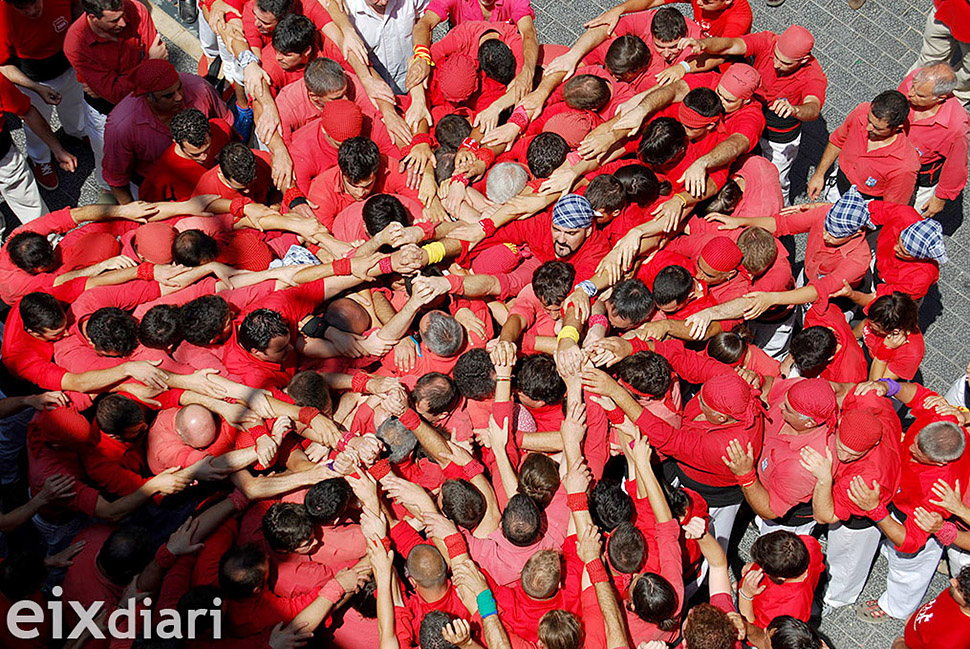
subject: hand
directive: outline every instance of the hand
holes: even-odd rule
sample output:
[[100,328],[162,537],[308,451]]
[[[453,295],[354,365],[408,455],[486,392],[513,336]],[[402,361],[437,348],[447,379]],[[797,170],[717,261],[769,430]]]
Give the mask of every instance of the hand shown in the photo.
[[785,118],[795,116],[797,112],[797,108],[791,104],[788,99],[778,99],[771,103],[770,110],[781,118]]
[[577,532],[577,554],[584,564],[601,558],[601,541],[598,529],[593,525],[586,525],[583,530]]
[[394,348],[395,359],[395,363],[399,371],[405,374],[410,373],[413,369],[416,363],[417,357],[417,344],[410,336],[399,341]]
[[280,622],[275,625],[268,640],[268,644],[271,649],[296,649],[305,645],[313,636],[313,632],[309,629],[310,623],[307,621],[302,621],[294,626],[293,622],[285,626]]
[[[515,342],[509,341],[503,341],[499,340],[490,352],[490,358],[497,371],[501,368],[506,368],[510,370],[515,365],[517,358],[517,347]],[[509,377],[510,373],[504,375]]]
[[[746,638],[747,632],[746,620],[741,614],[733,611],[727,613],[727,616],[735,628],[737,640],[742,641]],[[828,648],[823,641],[821,644],[821,649],[828,649]]]
[[367,47],[364,43],[359,35],[354,31],[346,31],[342,30],[343,42],[341,45],[341,52],[345,60],[350,60],[351,55],[356,55],[365,65],[369,65],[369,56]]
[[930,504],[943,508],[952,514],[959,515],[967,510],[962,500],[961,495],[960,479],[956,480],[953,488],[943,480],[939,479],[931,488],[933,494],[938,499],[929,501]]
[[641,245],[641,233],[637,231],[632,231],[624,235],[617,243],[604,260],[604,266],[606,259],[614,258],[616,264],[621,273],[623,273],[630,269],[634,261],[640,253]]
[[[475,562],[469,559],[464,561],[457,562],[452,566],[453,576],[453,583],[455,587],[461,591],[473,601],[477,598],[477,595],[489,588],[488,584]],[[464,602],[466,597],[462,597]]]
[[150,218],[159,213],[160,209],[157,204],[140,201],[134,201],[125,205],[114,208],[114,214],[117,218],[121,219],[134,221],[142,223],[146,223]]
[[942,528],[944,521],[942,515],[937,512],[931,512],[921,507],[917,507],[914,512],[915,521],[920,528],[931,535],[936,534]]
[[678,49],[682,52],[689,49],[691,54],[696,56],[704,52],[704,45],[702,41],[692,38],[686,37],[679,40],[677,45]]
[[689,539],[698,539],[704,536],[707,531],[707,524],[703,517],[692,517],[682,526],[685,532],[685,537]]
[[399,171],[403,173],[406,169],[408,173],[408,186],[413,189],[417,189],[425,171],[430,166],[432,169],[436,167],[436,159],[430,145],[425,143],[421,143],[413,146],[406,156],[402,158]]
[[[483,134],[487,134],[493,129],[497,127],[499,118],[502,111],[502,102],[494,101],[487,107],[479,112],[474,118],[473,127],[478,128]],[[514,101],[519,101],[522,97],[514,97]],[[512,86],[508,86],[506,92],[508,94]],[[519,92],[517,87],[516,92]]]
[[628,340],[618,337],[608,337],[599,340],[594,343],[589,350],[589,359],[596,366],[605,366],[609,367],[615,364],[624,358],[632,354],[632,345]]
[[108,271],[129,268],[133,268],[138,266],[138,262],[131,258],[124,255],[118,255],[102,261],[97,264],[98,274]]
[[581,288],[576,288],[568,295],[564,305],[564,310],[568,311],[569,307],[572,306],[576,315],[582,322],[586,322],[590,316],[591,308],[591,299],[587,293]]
[[745,227],[745,220],[742,218],[730,216],[717,212],[713,212],[703,216],[704,220],[714,223],[720,223],[717,229],[720,231],[729,231]]
[[364,508],[361,514],[361,532],[367,539],[379,541],[387,535],[388,531],[388,525],[386,516],[379,510]]
[[658,206],[652,213],[653,217],[663,225],[663,232],[670,233],[676,230],[680,225],[687,207],[679,194],[672,197]]
[[762,583],[765,575],[762,569],[750,567],[743,575],[741,584],[739,588],[739,593],[744,597],[748,599],[752,599],[765,590],[767,585]]
[[508,443],[509,438],[510,418],[504,418],[500,427],[492,415],[489,419],[488,438],[486,446],[493,449],[505,449]]
[[861,396],[870,393],[874,393],[878,396],[886,397],[889,387],[887,383],[882,381],[867,381],[858,384],[854,389],[854,394]]
[[[564,74],[563,83],[575,74],[574,73],[579,62],[578,58],[571,50],[553,59],[548,65],[544,66],[543,72],[543,76],[551,76],[555,74]],[[521,96],[516,100],[522,100]]]
[[489,147],[496,146],[505,145],[505,151],[509,150],[512,144],[521,132],[520,128],[516,124],[510,123],[505,124],[491,129],[482,139],[481,143]]
[[50,105],[59,105],[62,98],[59,92],[58,92],[49,86],[44,84],[38,83],[31,90],[38,94],[44,102]]
[[867,487],[865,481],[861,476],[858,475],[853,478],[847,491],[849,499],[861,509],[864,511],[870,511],[878,508],[881,488],[878,482],[873,479],[872,488]]
[[722,460],[735,476],[739,476],[747,474],[753,470],[755,466],[755,456],[752,445],[749,441],[746,452],[738,439],[732,439],[726,449],[727,456],[722,456]]
[[383,409],[391,416],[399,417],[404,413],[408,406],[408,396],[403,386],[383,392],[379,396]]
[[561,482],[563,488],[567,494],[582,493],[586,493],[589,487],[591,480],[591,473],[588,467],[582,458],[578,458],[568,469]]
[[943,210],[946,204],[946,200],[940,198],[934,194],[933,194],[922,209],[921,216],[925,219],[933,218]]
[[165,42],[162,40],[161,35],[156,33],[155,38],[147,53],[149,59],[168,59],[168,51]]
[[830,449],[826,447],[824,456],[815,449],[809,446],[804,446],[800,452],[800,463],[803,468],[815,477],[817,481],[825,483],[831,482],[833,477],[832,472],[833,458]]
[[425,101],[413,100],[405,112],[404,118],[407,125],[413,133],[419,132],[422,121],[429,126],[433,123],[433,119]]
[[220,374],[217,370],[210,368],[207,368],[198,370],[192,374],[184,376],[184,380],[190,385],[192,391],[208,396],[214,399],[223,399],[226,395],[226,390],[224,386],[212,379]]
[[807,195],[810,201],[816,201],[821,195],[824,189],[825,183],[825,179],[824,174],[820,174],[817,170],[807,183]]
[[66,393],[58,391],[52,391],[26,397],[24,401],[29,407],[39,411],[52,410],[58,407],[63,407],[67,406],[71,403],[70,399]]
[[316,464],[320,463],[324,458],[328,457],[330,450],[329,448],[317,442],[311,442],[304,451],[309,461]]
[[444,458],[457,465],[463,467],[471,463],[474,459],[468,451],[457,444],[453,440],[446,439],[445,442],[449,450],[442,454]]
[[333,462],[333,471],[342,476],[346,477],[355,472],[360,466],[360,460],[356,450],[347,448],[336,456]]
[[[282,128],[280,118],[277,110],[263,110],[260,116],[255,120],[254,129],[259,140],[263,142],[268,142],[277,134],[282,135]],[[285,150],[280,150],[278,154],[273,154],[274,162],[277,157],[289,157]],[[274,184],[277,179],[274,175]]]
[[750,292],[743,296],[746,302],[743,314],[744,320],[753,320],[758,318],[769,309],[776,305],[773,293],[767,292]]
[[[678,63],[678,64],[666,67],[654,76],[658,86],[666,86],[681,80],[687,73],[683,66]],[[683,39],[687,41],[692,39]]]
[[794,214],[798,214],[825,205],[831,206],[831,203],[825,203],[811,202],[813,203],[808,203],[788,206],[781,209],[779,213],[782,216],[788,216]]
[[416,275],[427,263],[427,253],[416,245],[409,244],[402,247],[398,252],[391,256],[393,271],[405,276]]
[[353,593],[368,580],[367,578],[371,571],[369,564],[365,565],[359,564],[340,570],[334,575],[334,579],[339,583],[346,593]]
[[414,87],[424,82],[430,74],[431,66],[425,59],[415,57],[409,62],[405,81],[405,90],[409,91]]
[[72,173],[77,169],[77,158],[62,147],[58,147],[52,150],[55,158],[60,168],[65,171]]
[[81,552],[88,542],[83,540],[74,543],[63,550],[53,555],[47,556],[44,561],[45,566],[49,569],[62,568],[67,568],[73,565],[75,556]]
[[258,462],[262,467],[269,467],[273,465],[279,448],[279,443],[270,435],[261,435],[256,439],[255,450]]
[[557,350],[554,356],[556,366],[559,372],[564,379],[577,376],[581,371],[585,356],[582,348],[573,340],[564,338],[559,342]]
[[601,370],[590,368],[584,368],[582,372],[583,386],[586,391],[613,398],[616,402],[615,395],[618,395],[623,388],[611,377]]
[[[376,108],[381,109],[377,102],[382,101],[393,106],[396,104],[396,99],[394,94],[388,84],[375,74],[358,77],[372,105]],[[369,63],[366,51],[360,56],[365,64]],[[382,114],[386,121],[387,114],[391,111],[381,110]],[[363,47],[363,43],[358,38],[357,42]],[[408,143],[410,140],[410,130],[408,130]]]
[[753,388],[760,390],[763,383],[762,377],[756,372],[739,366],[734,368],[735,372],[747,383]]
[[148,489],[150,494],[169,495],[183,491],[192,481],[191,478],[181,472],[182,467],[176,466],[166,469],[146,482],[145,485]]
[[383,536],[379,538],[374,538],[368,537],[367,548],[367,555],[375,575],[390,575],[393,569],[394,550],[385,550],[382,540]]
[[[274,185],[282,191],[291,186],[295,185],[294,166],[291,157],[284,151],[272,156],[272,165],[271,172]],[[262,114],[266,116],[266,111]]]
[[175,556],[182,556],[196,553],[203,549],[204,543],[196,542],[196,535],[198,534],[199,524],[198,519],[194,517],[189,517],[171,534],[166,543],[166,547],[171,554]]
[[262,99],[264,88],[272,84],[271,76],[256,62],[250,62],[244,70],[244,84],[246,93],[250,98],[257,99]]
[[381,486],[390,498],[402,506],[412,508],[420,512],[432,512],[436,510],[434,502],[426,490],[417,484],[389,473],[382,481]]
[[444,626],[441,631],[442,637],[445,641],[450,643],[458,647],[467,647],[472,645],[470,624],[465,620],[456,618]]
[[323,415],[318,415],[311,420],[310,424],[310,428],[319,439],[314,441],[318,441],[332,448],[336,448],[342,436],[342,432],[336,426],[332,419]]
[[568,193],[572,188],[578,178],[577,174],[573,171],[571,166],[558,167],[540,186],[537,194],[545,196],[563,194]]
[[384,446],[382,442],[372,432],[364,435],[354,437],[348,443],[348,447],[353,448],[357,453],[361,463],[366,466],[372,466],[379,458]]
[[36,497],[42,505],[46,505],[56,501],[74,497],[75,493],[75,479],[70,476],[58,474],[47,478],[41,490]]
[[622,10],[615,6],[614,8],[602,13],[598,16],[583,24],[584,29],[590,29],[602,26],[606,26],[608,35],[612,34],[616,27],[617,22],[622,15]]
[[425,525],[425,533],[429,538],[433,537],[435,538],[444,539],[451,535],[459,533],[457,527],[452,521],[436,511],[423,512],[423,517]]
[[899,330],[895,330],[883,338],[883,342],[887,349],[897,349],[906,343],[908,337],[906,333]]
[[212,456],[207,456],[183,470],[194,482],[207,482],[220,481],[226,478],[229,474],[233,472],[229,466],[214,466],[213,463],[216,458]]
[[710,311],[706,309],[688,316],[685,320],[685,325],[689,328],[689,332],[692,339],[697,340],[703,340],[706,336],[711,323],[713,319]]
[[[606,130],[599,132],[594,128],[581,142],[577,150],[584,159],[592,161],[602,161],[602,158],[609,152],[616,142],[616,136],[610,131]],[[615,128],[620,131],[618,123]]]

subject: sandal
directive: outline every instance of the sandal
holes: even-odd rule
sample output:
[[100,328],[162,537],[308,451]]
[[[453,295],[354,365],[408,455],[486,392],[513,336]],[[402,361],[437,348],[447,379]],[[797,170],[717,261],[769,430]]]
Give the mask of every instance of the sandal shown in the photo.
[[888,621],[893,618],[880,607],[877,599],[873,599],[863,602],[856,603],[854,607],[857,618],[865,622],[873,624],[880,624]]

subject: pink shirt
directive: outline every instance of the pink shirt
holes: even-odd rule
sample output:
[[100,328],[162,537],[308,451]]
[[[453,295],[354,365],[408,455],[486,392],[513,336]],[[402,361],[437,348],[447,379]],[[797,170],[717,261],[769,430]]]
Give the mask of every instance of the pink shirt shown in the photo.
[[743,163],[736,175],[744,179],[744,188],[742,199],[733,212],[733,216],[740,217],[759,217],[778,214],[784,205],[781,187],[777,167],[763,156],[751,155]]
[[[347,242],[366,240],[370,238],[366,230],[362,214],[365,202],[354,202],[336,215],[331,233],[340,241]],[[420,218],[423,213],[423,205],[416,199],[398,194],[391,194],[398,198],[414,219]]]
[[456,26],[466,21],[474,20],[478,21],[487,20],[494,22],[509,22],[518,24],[519,20],[527,16],[534,18],[535,14],[528,0],[496,0],[490,16],[485,16],[478,0],[431,0],[427,7],[427,11],[434,13],[443,20],[448,19],[452,26]]
[[153,474],[158,474],[168,468],[176,466],[187,467],[209,456],[217,457],[235,448],[235,430],[223,422],[211,444],[203,448],[195,448],[187,444],[176,431],[175,420],[180,408],[169,408],[158,413],[148,433],[146,454],[149,467]]
[[523,318],[526,324],[525,330],[535,336],[556,336],[558,329],[561,325],[561,322],[552,318],[534,292],[531,282],[516,298],[509,315],[517,315]]
[[[55,272],[31,274],[17,267],[10,258],[5,244],[0,253],[0,298],[9,305],[13,305],[22,297],[28,293],[38,291],[51,292],[56,276]],[[11,234],[11,238],[15,235],[25,232],[34,232],[45,236],[54,233],[64,234],[78,225],[72,217],[70,208],[64,208],[48,214],[19,227]]]
[[[132,93],[121,100],[108,116],[105,131],[104,179],[112,186],[125,186],[138,176],[143,177],[172,144],[172,137],[168,126],[160,121],[151,111],[146,96]],[[182,73],[180,75],[184,92],[183,109],[198,108],[209,118],[221,118],[231,125],[234,120],[209,84],[196,75]]]
[[[276,97],[276,103],[280,116],[282,131],[282,138],[288,146],[291,142],[295,131],[304,125],[320,116],[322,110],[310,101],[304,79],[300,78],[282,88]],[[345,75],[349,81],[345,98],[355,102],[364,114],[375,119],[380,119],[380,113],[370,101],[358,77],[345,71]]]

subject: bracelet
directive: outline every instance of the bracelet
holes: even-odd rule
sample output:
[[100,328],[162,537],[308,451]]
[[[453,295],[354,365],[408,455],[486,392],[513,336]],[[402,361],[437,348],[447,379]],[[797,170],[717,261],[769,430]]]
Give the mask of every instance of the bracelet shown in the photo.
[[495,234],[497,228],[494,222],[491,218],[484,218],[479,221],[479,224],[482,228],[487,238]]
[[236,58],[236,62],[241,68],[245,68],[249,63],[256,63],[258,66],[260,62],[258,57],[251,50],[247,49],[240,53],[240,55]]
[[431,56],[431,52],[429,46],[419,45],[414,45],[413,52],[414,59],[426,61],[431,67],[435,66],[434,62]]
[[603,562],[599,559],[595,559],[585,564],[586,571],[590,578],[590,580],[593,584],[607,582],[609,579]]
[[241,197],[231,200],[229,213],[236,219],[241,219],[244,215],[244,210],[245,206],[253,202],[252,200],[244,197]]
[[296,186],[292,186],[287,189],[283,196],[282,203],[291,209],[295,207],[294,202],[302,199],[302,203],[298,204],[303,204],[308,202],[304,194]]
[[462,472],[465,479],[470,481],[475,477],[484,473],[485,470],[483,465],[478,461],[473,459],[472,461],[462,467]]
[[606,315],[602,314],[593,314],[589,319],[588,323],[590,327],[600,325],[608,330],[610,327],[609,321]]
[[486,147],[479,147],[475,152],[476,158],[477,158],[485,163],[486,167],[490,167],[494,163],[496,158],[496,154],[490,149]]
[[391,470],[390,461],[386,458],[380,460],[370,467],[367,471],[378,482],[389,474]]
[[419,427],[422,418],[409,406],[402,415],[399,416],[399,422],[406,428],[412,431]]
[[887,397],[893,397],[900,392],[901,386],[896,380],[889,378],[883,378],[876,380],[879,382],[884,382],[888,386]]
[[237,511],[241,511],[247,507],[250,501],[244,493],[238,489],[236,489],[227,497],[232,503]]
[[609,422],[615,425],[618,425],[623,423],[625,416],[625,412],[620,408],[618,407],[611,410],[607,410],[606,413]]
[[393,266],[390,255],[382,258],[379,263],[379,269],[382,274],[388,274],[393,272]]
[[351,259],[347,258],[340,258],[342,259],[337,259],[332,262],[332,270],[335,276],[341,277],[342,276],[347,276],[351,275]]
[[438,263],[444,259],[447,251],[443,243],[435,241],[421,247],[428,255],[428,265],[433,265]]
[[528,126],[531,123],[526,110],[523,106],[518,106],[513,110],[507,122],[513,124],[520,128],[520,131],[525,131]]
[[477,595],[476,601],[480,616],[483,620],[498,613],[497,606],[493,593],[490,589],[486,589]]
[[392,548],[392,543],[389,537],[384,537],[380,540],[384,549],[387,553],[391,552]]
[[359,371],[352,376],[351,385],[351,391],[362,394],[366,392],[368,383],[371,377],[363,371]]
[[583,157],[579,153],[574,151],[570,151],[566,156],[566,160],[571,166],[575,166],[583,161]]
[[310,426],[313,419],[320,414],[320,411],[312,407],[301,407],[298,416],[298,421],[305,426]]
[[335,603],[340,602],[346,592],[341,584],[335,579],[330,579],[319,592],[318,596]]
[[742,475],[736,476],[736,480],[739,485],[743,487],[745,486],[749,486],[757,480],[757,476],[756,469],[752,468],[750,471]]
[[747,601],[753,601],[753,597],[749,597],[745,595],[741,589],[738,590],[739,597]]
[[464,138],[459,146],[459,150],[470,150],[476,152],[480,149],[481,145],[477,140],[469,136]]
[[137,268],[137,278],[140,280],[150,281],[154,279],[154,264],[147,262],[140,263]]
[[337,452],[343,452],[347,447],[349,442],[357,436],[352,431],[347,431],[338,443],[337,446]]
[[867,517],[876,522],[883,520],[889,516],[889,512],[886,506],[881,504],[875,508],[867,513]]
[[941,528],[935,535],[940,543],[945,546],[951,545],[955,540],[959,531],[955,524],[949,521],[946,521]]
[[681,193],[677,193],[671,198],[677,198],[681,200],[683,204],[683,205],[682,209],[687,207],[687,200]]
[[449,283],[449,293],[456,294],[461,294],[464,290],[464,275],[451,274],[446,276]]
[[690,66],[688,62],[686,61],[682,61],[678,64],[683,67],[686,73],[690,73]]
[[496,382],[501,381],[511,381],[511,377],[509,376],[499,376],[496,378]]
[[595,284],[590,280],[585,280],[578,283],[575,288],[579,288],[583,290],[590,298],[596,297],[599,291]]
[[422,222],[414,224],[422,230],[424,240],[425,239],[432,239],[435,237],[436,229],[436,224],[432,222],[428,221],[422,221]]
[[433,148],[435,143],[434,138],[430,134],[426,133],[419,133],[412,136],[411,144],[410,145],[412,149],[418,145],[425,144]]
[[455,533],[448,536],[444,539],[444,543],[448,552],[448,556],[452,559],[468,552],[467,544],[463,536],[459,533]]
[[589,510],[588,497],[587,493],[583,492],[579,493],[571,493],[567,495],[567,505],[570,511],[574,512],[587,511]]
[[463,185],[467,187],[471,182],[465,173],[460,173],[455,175],[451,177],[452,182],[455,182]]
[[580,339],[579,331],[574,327],[569,324],[561,329],[557,335],[557,341],[560,341],[565,338],[569,338],[578,344]]

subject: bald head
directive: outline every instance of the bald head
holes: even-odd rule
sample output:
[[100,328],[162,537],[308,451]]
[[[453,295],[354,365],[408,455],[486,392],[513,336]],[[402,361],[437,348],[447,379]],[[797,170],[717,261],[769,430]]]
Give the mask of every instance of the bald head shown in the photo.
[[442,586],[447,580],[447,564],[436,547],[426,544],[421,544],[415,546],[408,555],[406,563],[408,574],[417,584],[425,588],[436,588]]
[[327,324],[343,331],[362,335],[371,326],[371,318],[367,311],[359,304],[348,298],[340,298],[333,301],[329,304],[325,313],[325,319]]
[[176,433],[190,446],[197,449],[207,448],[214,441],[218,431],[216,421],[212,413],[201,405],[192,404],[181,408],[177,414],[175,420]]
[[913,85],[916,86],[927,84],[930,91],[937,97],[944,97],[952,94],[957,85],[955,73],[949,64],[941,62],[918,69],[914,75],[913,80]]

